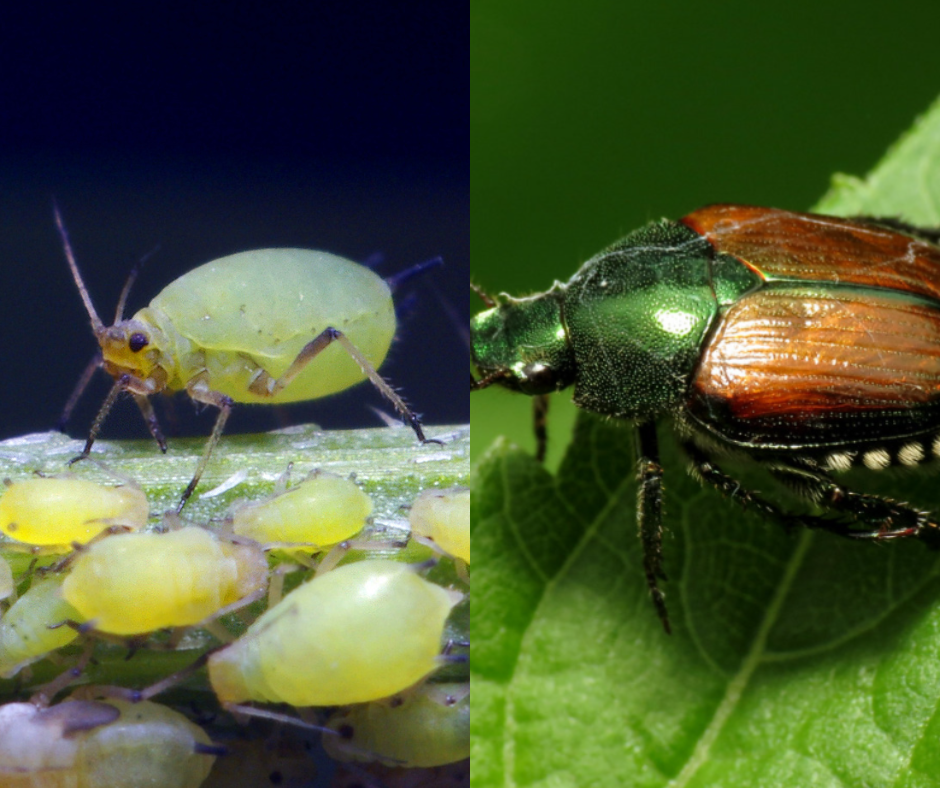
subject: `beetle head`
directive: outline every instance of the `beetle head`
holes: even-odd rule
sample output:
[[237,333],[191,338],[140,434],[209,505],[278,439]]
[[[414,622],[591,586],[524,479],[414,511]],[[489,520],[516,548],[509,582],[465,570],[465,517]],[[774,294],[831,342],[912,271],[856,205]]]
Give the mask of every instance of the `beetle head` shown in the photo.
[[547,394],[567,387],[574,382],[574,358],[561,314],[562,289],[557,285],[548,292],[522,299],[501,296],[497,305],[473,317],[471,321],[471,349],[473,361],[482,378],[471,383],[471,391],[497,385],[529,395]]

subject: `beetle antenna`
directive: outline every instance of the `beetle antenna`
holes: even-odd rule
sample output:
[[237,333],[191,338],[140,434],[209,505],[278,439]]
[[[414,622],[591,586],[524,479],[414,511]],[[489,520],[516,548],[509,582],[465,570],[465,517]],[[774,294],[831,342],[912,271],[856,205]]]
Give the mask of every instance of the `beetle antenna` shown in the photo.
[[495,298],[491,296],[480,287],[472,283],[470,285],[472,291],[477,294],[484,303],[485,306],[489,308],[494,308],[498,306],[498,303]]
[[385,280],[390,289],[393,293],[405,283],[411,279],[422,274],[429,269],[443,265],[443,259],[439,256],[412,266],[405,270],[393,275]]
[[500,380],[508,377],[507,373],[503,370],[497,370],[483,377],[478,380],[473,378],[471,373],[471,383],[470,390],[475,391],[484,389],[496,383]]
[[94,307],[87,289],[82,279],[74,257],[69,239],[57,203],[53,202],[54,214],[56,223],[70,270],[86,309],[90,317],[93,330],[96,336],[100,334],[106,329]]
[[119,323],[123,318],[123,313],[130,291],[145,263],[161,248],[159,244],[138,260],[132,268],[126,280],[121,292],[116,309],[114,324]]

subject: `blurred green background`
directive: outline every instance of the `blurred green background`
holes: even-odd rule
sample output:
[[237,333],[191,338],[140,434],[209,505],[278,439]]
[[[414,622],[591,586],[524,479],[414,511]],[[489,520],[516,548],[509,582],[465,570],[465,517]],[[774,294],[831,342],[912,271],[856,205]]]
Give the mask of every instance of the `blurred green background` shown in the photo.
[[[567,280],[584,260],[622,235],[654,218],[675,218],[710,202],[740,202],[799,210],[808,208],[825,192],[834,171],[863,175],[940,92],[937,3],[823,3],[799,0],[773,6],[740,0],[705,4],[666,2],[643,4],[610,0],[579,3],[474,1],[471,5],[471,232],[473,279],[488,291],[521,294],[547,289],[554,279]],[[532,447],[530,399],[492,388],[471,397],[474,454],[478,456],[502,433],[524,447]],[[553,397],[549,462],[555,464],[566,446],[573,414],[568,393]],[[482,307],[474,296],[471,313]]]

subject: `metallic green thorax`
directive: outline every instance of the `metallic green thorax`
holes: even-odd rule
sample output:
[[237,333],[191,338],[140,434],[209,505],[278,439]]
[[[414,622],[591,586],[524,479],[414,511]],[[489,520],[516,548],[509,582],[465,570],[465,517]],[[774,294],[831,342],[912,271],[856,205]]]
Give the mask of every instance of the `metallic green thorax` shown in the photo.
[[520,300],[503,297],[497,306],[476,316],[471,323],[473,357],[481,375],[497,377],[493,382],[530,394],[546,393],[575,384],[575,403],[582,408],[607,415],[643,420],[680,405],[700,354],[701,345],[720,308],[759,283],[758,277],[734,259],[717,255],[706,239],[681,224],[663,221],[641,228],[589,260],[566,285],[557,284],[549,292]]

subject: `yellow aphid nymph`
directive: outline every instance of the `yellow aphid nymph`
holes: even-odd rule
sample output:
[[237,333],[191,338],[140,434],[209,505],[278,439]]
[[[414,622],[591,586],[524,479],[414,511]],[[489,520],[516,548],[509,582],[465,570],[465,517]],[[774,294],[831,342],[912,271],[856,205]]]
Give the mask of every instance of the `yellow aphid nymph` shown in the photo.
[[148,398],[159,392],[185,391],[193,400],[219,408],[220,414],[192,481],[183,493],[180,508],[192,493],[235,402],[274,404],[314,399],[342,390],[368,378],[410,424],[421,441],[425,440],[418,418],[376,371],[384,360],[395,333],[396,321],[389,283],[364,266],[326,252],[284,248],[241,252],[206,263],[175,280],[130,319],[122,319],[129,282],[120,298],[114,325],[107,327],[100,319],[82,280],[58,211],[56,216],[71,271],[89,316],[101,353],[101,365],[116,381],[93,425],[82,456],[88,455],[104,417],[121,391],[132,393],[155,439],[165,451],[165,443]]
[[253,543],[238,543],[222,539],[202,528],[189,527],[166,533],[138,533],[107,536],[84,549],[76,557],[62,587],[63,598],[99,631],[121,635],[143,634],[161,628],[198,624],[239,603],[250,601],[262,593],[267,581],[267,562],[259,546]]
[[462,596],[425,580],[408,565],[391,561],[367,560],[334,569],[302,585],[261,616],[237,641],[210,656],[208,663],[211,685],[222,703],[237,703],[248,700],[282,702],[300,706],[342,705],[387,697],[416,683],[437,668],[443,630],[449,612]]
[[351,480],[331,473],[316,471],[297,486],[263,501],[246,503],[238,507],[232,515],[232,526],[235,533],[263,544],[282,543],[308,545],[318,549],[335,545],[356,535],[363,527],[373,508],[371,499]]
[[0,530],[14,540],[35,546],[58,547],[66,552],[74,542],[84,544],[109,527],[118,525],[137,530],[146,524],[149,513],[149,506],[145,495],[141,489],[130,483],[112,486],[74,477],[50,478],[36,477],[8,484],[0,497]]
[[328,726],[340,735],[323,737],[323,744],[328,753],[339,760],[382,761],[392,766],[409,767],[433,767],[459,761],[470,757],[470,683],[439,683],[428,682],[410,691],[390,698],[363,704],[357,704],[337,712],[329,718]]
[[220,748],[213,745],[203,730],[174,710],[151,702],[130,703],[122,700],[63,702],[46,709],[27,703],[10,703],[0,707],[0,785],[9,788],[127,788],[133,786],[158,786],[162,788],[198,788],[208,775]]
[[412,505],[409,517],[412,533],[421,541],[425,541],[451,556],[470,564],[470,491],[466,488],[452,488],[444,490],[425,490],[420,494]]

